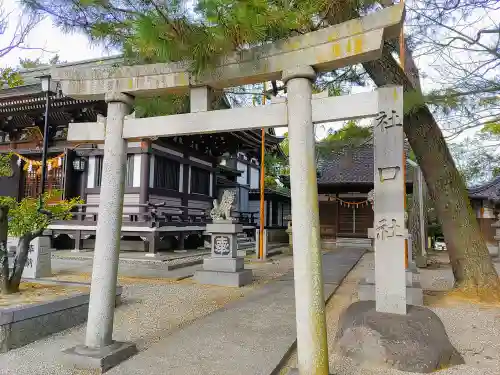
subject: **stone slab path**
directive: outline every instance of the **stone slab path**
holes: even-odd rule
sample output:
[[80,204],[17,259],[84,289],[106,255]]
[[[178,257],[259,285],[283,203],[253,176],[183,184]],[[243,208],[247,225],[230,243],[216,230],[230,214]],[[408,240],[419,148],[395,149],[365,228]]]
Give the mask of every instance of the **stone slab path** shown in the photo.
[[[241,300],[229,304],[225,307],[173,333],[132,358],[109,371],[108,375],[162,375],[167,373],[171,375],[253,375],[268,375],[274,372],[296,341],[293,273],[290,272],[275,282],[266,285]],[[364,254],[364,250],[353,248],[345,248],[333,253],[326,253],[323,257],[323,266],[325,285],[325,298],[328,299],[335,291],[344,278]]]

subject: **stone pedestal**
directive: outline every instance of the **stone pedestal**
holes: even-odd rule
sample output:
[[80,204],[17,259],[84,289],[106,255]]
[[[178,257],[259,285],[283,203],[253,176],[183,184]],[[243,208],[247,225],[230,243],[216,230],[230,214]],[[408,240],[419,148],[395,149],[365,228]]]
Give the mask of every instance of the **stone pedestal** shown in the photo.
[[93,348],[82,345],[80,345],[67,349],[63,351],[63,361],[77,368],[82,368],[96,370],[100,373],[103,373],[137,353],[137,349],[135,343],[119,342],[114,341],[109,345],[96,348]]
[[203,270],[197,271],[195,275],[195,279],[198,283],[205,284],[225,286],[239,287],[252,283],[252,270],[244,270],[244,259],[237,256],[237,235],[243,231],[242,225],[231,221],[216,221],[211,224],[207,224],[206,232],[210,233],[211,239],[211,257],[204,260],[203,266]]
[[[443,324],[437,315],[429,309],[418,306],[409,306],[406,314],[390,314],[376,311],[374,302],[363,301],[353,303],[340,315],[334,343],[334,349],[337,354],[351,358],[354,366],[362,366],[366,368],[382,368],[386,369],[393,368],[414,373],[429,373],[456,365],[464,364],[464,359],[450,342]],[[459,369],[456,373],[462,373]]]
[[293,251],[292,230],[292,223],[290,219],[288,222],[288,226],[286,230],[287,235],[288,233],[289,239],[289,245],[287,254],[292,255],[293,255]]
[[[417,268],[413,265],[406,270],[406,299],[408,305],[423,306],[423,291],[420,282],[420,276]],[[366,277],[361,280],[358,286],[358,298],[362,301],[374,301],[376,293],[375,280],[375,271],[370,271]]]

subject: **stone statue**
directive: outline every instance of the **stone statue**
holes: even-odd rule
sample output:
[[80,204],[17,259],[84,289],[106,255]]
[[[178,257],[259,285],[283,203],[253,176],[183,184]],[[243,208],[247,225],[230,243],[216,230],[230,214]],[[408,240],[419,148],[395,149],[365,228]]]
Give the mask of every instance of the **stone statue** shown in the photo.
[[222,196],[221,202],[219,204],[215,198],[213,202],[214,207],[210,212],[210,216],[213,221],[224,221],[222,220],[232,221],[235,219],[231,217],[231,211],[235,197],[236,193],[233,191],[225,190]]
[[373,189],[369,191],[367,196],[367,200],[371,205],[373,210],[374,200],[374,191]]

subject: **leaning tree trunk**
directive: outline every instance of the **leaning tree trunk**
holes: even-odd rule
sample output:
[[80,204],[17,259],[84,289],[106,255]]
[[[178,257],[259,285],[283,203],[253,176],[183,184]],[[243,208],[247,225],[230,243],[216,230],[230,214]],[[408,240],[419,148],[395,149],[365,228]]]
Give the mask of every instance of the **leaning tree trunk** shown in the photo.
[[9,206],[0,206],[0,293],[4,294],[8,293],[9,289],[9,278],[8,255],[7,243],[8,229],[8,216]]
[[411,248],[413,261],[419,256],[421,252],[421,241],[420,230],[419,211],[420,203],[418,199],[418,194],[417,194],[415,181],[413,181],[413,191],[409,205],[409,209],[408,230],[411,236],[412,250]]
[[[438,218],[442,226],[457,287],[470,287],[480,297],[500,297],[500,281],[491,259],[474,214],[471,208],[465,184],[455,165],[440,129],[428,108],[423,105],[407,113],[404,118],[404,131],[420,165],[429,191],[430,196],[434,203]],[[404,85],[405,91],[413,91],[411,84],[401,68],[392,56],[390,46],[386,43],[384,47],[382,59],[362,64],[377,86],[392,84]]]

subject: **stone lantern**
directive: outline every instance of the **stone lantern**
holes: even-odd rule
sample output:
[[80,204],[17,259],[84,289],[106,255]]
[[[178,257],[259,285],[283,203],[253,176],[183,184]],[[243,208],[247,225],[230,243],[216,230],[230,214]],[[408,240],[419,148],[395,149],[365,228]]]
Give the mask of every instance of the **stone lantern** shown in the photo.
[[288,234],[289,238],[289,245],[288,254],[293,255],[293,251],[292,232],[292,219],[291,215],[289,215],[284,218],[289,221],[288,222],[286,232]]

